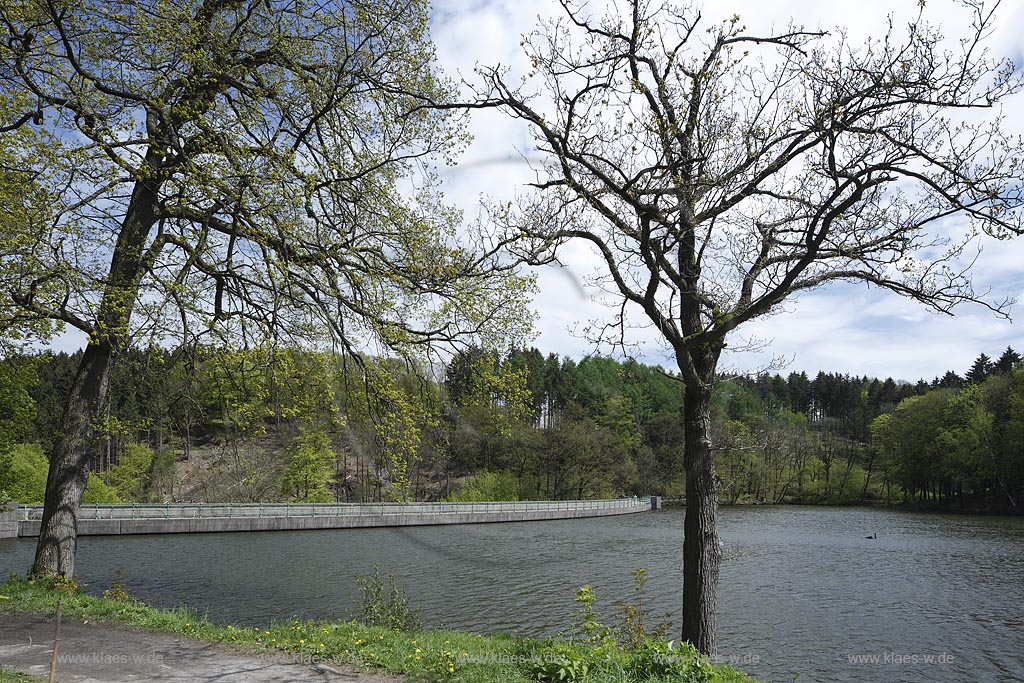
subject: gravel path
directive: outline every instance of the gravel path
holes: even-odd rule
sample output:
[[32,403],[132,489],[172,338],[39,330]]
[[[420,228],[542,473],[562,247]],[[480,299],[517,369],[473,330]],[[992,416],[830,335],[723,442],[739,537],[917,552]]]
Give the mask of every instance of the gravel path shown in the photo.
[[[61,623],[56,680],[66,683],[114,683],[148,681],[183,683],[294,683],[337,681],[352,683],[400,683],[400,679],[364,672],[340,663],[300,661],[286,653],[251,653],[175,635],[135,630],[119,624],[64,618]],[[52,618],[32,613],[0,613],[0,665],[48,679],[53,647],[54,626]]]

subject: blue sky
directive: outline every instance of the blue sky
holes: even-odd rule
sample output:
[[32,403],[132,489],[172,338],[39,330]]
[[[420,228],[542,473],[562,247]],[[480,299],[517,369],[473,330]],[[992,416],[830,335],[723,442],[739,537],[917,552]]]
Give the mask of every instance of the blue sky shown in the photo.
[[[738,348],[746,338],[764,345],[762,351],[727,354],[722,365],[747,373],[774,367],[781,372],[821,370],[908,380],[929,379],[950,369],[963,373],[981,351],[996,357],[1009,345],[1024,353],[1024,303],[1010,310],[1021,322],[1002,320],[984,308],[963,306],[954,317],[930,313],[917,303],[858,284],[843,284],[803,294],[785,305],[785,311],[750,323],[729,344]],[[533,30],[539,16],[554,16],[560,7],[551,0],[499,1],[437,0],[432,31],[442,65],[449,75],[473,82],[473,64],[508,66],[512,74],[523,74],[527,68],[519,47],[520,35]],[[515,162],[518,155],[533,156],[529,132],[493,112],[477,112],[470,127],[475,137],[463,164],[445,174],[445,195],[463,208],[470,219],[478,215],[479,195],[508,199],[523,191],[532,176],[527,164]],[[739,14],[752,31],[786,26],[793,17],[807,29],[845,27],[852,43],[884,31],[887,13],[893,12],[897,26],[917,13],[918,0],[836,2],[720,0],[703,3],[702,13],[708,22]],[[538,313],[536,345],[543,350],[578,357],[595,350],[571,332],[590,320],[606,319],[609,312],[594,301],[596,293],[580,286],[581,278],[595,267],[595,258],[578,244],[563,254],[566,269],[546,268],[538,272],[541,293],[535,301]],[[976,292],[991,290],[990,299],[1013,298],[1024,302],[1024,236],[1011,243],[985,239],[973,271]],[[1024,54],[1024,0],[1002,3],[997,27],[988,41],[994,55],[1011,57],[1019,66]],[[950,0],[928,0],[926,12],[953,35],[964,20]],[[637,334],[641,360],[673,367],[675,362],[653,335]],[[1024,132],[1024,95],[1018,95],[1006,104],[1008,128]],[[589,8],[600,8],[601,2],[590,2]]]

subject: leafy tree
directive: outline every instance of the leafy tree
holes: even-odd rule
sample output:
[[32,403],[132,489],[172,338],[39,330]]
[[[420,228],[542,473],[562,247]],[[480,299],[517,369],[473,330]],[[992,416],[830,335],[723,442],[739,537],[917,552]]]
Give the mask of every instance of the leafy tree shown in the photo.
[[472,400],[477,384],[476,374],[479,370],[481,363],[489,362],[493,363],[493,359],[488,352],[481,348],[474,346],[457,352],[446,366],[444,381],[448,399],[455,405],[460,405]]
[[956,492],[963,504],[964,490],[979,490],[995,479],[994,462],[992,451],[993,441],[993,418],[984,405],[982,391],[979,385],[972,384],[950,398],[945,410],[944,419],[934,441],[943,454],[941,475],[947,495]]
[[127,446],[121,455],[118,463],[107,472],[101,474],[100,478],[110,487],[118,498],[125,501],[145,501],[145,490],[149,481],[154,458],[153,450],[144,444],[132,443]]
[[1008,385],[996,410],[992,411],[995,415],[993,427],[995,431],[994,458],[995,481],[1007,504],[1007,509],[1020,514],[1024,509],[1024,368],[1018,367],[1010,374]]
[[529,388],[529,376],[526,367],[517,369],[511,363],[501,363],[493,353],[483,352],[459,360],[459,365],[449,371],[449,390],[455,394],[454,406],[461,422],[480,436],[479,444],[482,449],[482,462],[476,464],[486,468],[493,468],[492,453],[494,441],[510,438],[516,426],[525,423],[532,415],[532,394]]
[[604,497],[623,494],[635,473],[633,463],[623,445],[609,428],[598,424],[577,405],[570,405],[565,416],[549,432],[542,468],[547,496],[553,499]]
[[[8,254],[31,251],[33,247],[33,235],[25,227],[50,221],[52,198],[39,181],[39,175],[26,168],[26,162],[35,153],[41,150],[40,137],[21,124],[42,119],[38,112],[26,113],[31,108],[31,93],[23,93],[19,96],[9,97],[0,96],[0,148],[0,280],[7,283],[20,281],[31,269],[31,265],[22,259],[8,258]],[[15,301],[3,295],[0,302],[0,356],[21,350],[31,341],[46,341],[60,328],[58,321],[39,318],[24,311]],[[7,52],[0,46],[0,59],[7,59]],[[13,120],[16,125],[4,125]]]
[[744,384],[736,378],[724,378],[715,387],[714,401],[725,412],[729,419],[739,421],[751,427],[765,417],[765,407],[753,390]]
[[661,413],[673,413],[681,416],[683,409],[683,388],[675,376],[658,367],[645,366],[631,359],[623,363],[622,378],[622,390],[629,395],[633,402],[637,419],[642,422],[646,422],[654,415]]
[[124,502],[117,494],[117,492],[100,477],[91,477],[88,482],[83,495],[83,503],[88,504],[120,504]]
[[282,480],[282,490],[293,502],[330,503],[332,499],[328,486],[334,473],[335,456],[327,435],[320,430],[308,430],[295,438],[286,450],[287,463]]
[[618,440],[628,453],[635,453],[641,446],[641,435],[639,422],[629,399],[623,396],[611,396],[604,402],[598,419],[598,423],[610,430],[615,434]]
[[35,404],[27,388],[34,383],[34,368],[32,363],[21,358],[14,358],[0,364],[0,505],[9,501],[30,502],[26,497],[32,488],[26,481],[26,473],[31,471],[32,467],[24,462],[24,458],[16,457],[16,447],[30,431],[35,413]]
[[41,443],[46,451],[50,451],[60,432],[62,411],[77,367],[81,359],[81,352],[69,354],[63,352],[55,353],[47,351],[36,359],[37,381],[30,383],[28,389],[37,407],[34,428],[34,438]]
[[0,453],[0,504],[8,502],[16,502],[24,504],[37,504],[43,502],[48,464],[42,449],[38,445],[30,444],[22,444],[8,449],[4,453]]
[[912,496],[917,494],[922,501],[930,495],[934,497],[936,483],[940,479],[944,462],[944,444],[938,441],[950,402],[955,395],[955,389],[939,389],[921,396],[905,399],[896,409],[887,439],[896,456],[894,471],[896,479],[906,494]]
[[[874,468],[880,469],[884,472],[888,472],[898,454],[899,448],[896,419],[893,414],[889,413],[877,416],[868,427],[871,440],[871,459],[868,471],[869,478]],[[884,483],[887,503],[891,500],[891,485],[888,481]],[[866,496],[867,486],[861,496]]]
[[544,371],[544,383],[546,403],[544,409],[544,418],[541,425],[548,428],[557,420],[557,416],[564,410],[571,397],[572,392],[567,370],[573,362],[567,359],[563,364],[555,354],[550,354],[545,362]]
[[716,457],[716,468],[722,478],[722,494],[728,503],[735,504],[744,493],[749,493],[749,484],[754,477],[755,455],[750,431],[746,424],[737,420],[724,419],[722,414],[718,413],[719,420],[713,420],[712,425],[717,451]]
[[459,492],[448,497],[447,500],[454,502],[518,501],[520,497],[519,492],[519,481],[512,472],[494,472],[486,470],[481,470],[469,477]]
[[403,371],[394,363],[375,363],[367,366],[367,376],[370,389],[368,411],[378,453],[377,466],[378,499],[383,499],[385,481],[390,487],[390,496],[399,501],[410,500],[410,472],[421,462],[429,433],[436,429],[439,419],[439,401],[408,371]]
[[591,409],[592,416],[596,417],[600,413],[600,408],[610,396],[621,392],[621,366],[617,361],[609,357],[597,356],[586,356],[568,373],[571,380],[573,399],[581,406],[585,406]]
[[206,410],[219,421],[226,431],[244,434],[261,435],[265,430],[266,424],[272,416],[268,403],[269,397],[266,374],[271,348],[265,346],[238,350],[223,349],[204,354],[203,373],[204,396],[207,401]]
[[[587,243],[601,259],[616,315],[594,331],[594,341],[628,345],[625,333],[640,314],[673,352],[685,389],[686,516],[684,526],[683,637],[707,654],[716,647],[716,596],[721,558],[716,511],[719,487],[709,435],[713,384],[726,338],[741,325],[771,312],[790,295],[836,281],[862,281],[912,298],[942,313],[967,300],[1001,308],[979,299],[957,257],[980,230],[1000,237],[1021,231],[1021,157],[1014,143],[990,120],[963,121],[960,111],[988,108],[1018,90],[1020,78],[1010,64],[991,61],[981,43],[993,24],[993,15],[979,4],[968,4],[967,33],[952,53],[923,16],[911,22],[903,38],[895,28],[861,46],[827,42],[822,33],[791,29],[765,35],[748,33],[738,18],[705,27],[698,12],[641,0],[626,1],[622,12],[595,18],[586,5],[564,0],[565,19],[548,24],[522,41],[544,99],[528,84],[513,83],[500,68],[481,69],[483,83],[470,107],[497,107],[532,127],[539,152],[548,158],[536,193],[514,206],[493,206],[492,219],[516,239],[519,256],[530,263],[549,262],[569,240]],[[929,226],[954,215],[968,228],[951,242]]]
[[658,468],[659,489],[653,492],[667,495],[681,495],[683,491],[683,471],[682,462],[679,456],[681,445],[684,441],[682,426],[678,413],[660,413],[652,418],[645,426],[645,436]]
[[516,349],[510,351],[505,362],[513,369],[525,372],[527,385],[531,398],[530,403],[533,423],[539,426],[544,411],[547,398],[545,383],[545,359],[542,353],[534,347],[524,351]]
[[36,411],[36,406],[29,389],[36,384],[35,365],[32,360],[24,357],[14,357],[0,363],[0,456],[9,451],[18,443],[24,440],[31,431]]
[[433,71],[426,2],[420,0],[344,1],[327,5],[290,0],[84,0],[80,2],[8,0],[0,6],[0,149],[4,149],[2,192],[10,191],[7,168],[38,186],[39,200],[30,196],[26,213],[4,221],[0,269],[8,286],[0,303],[1,328],[12,331],[27,323],[57,321],[83,331],[90,338],[68,396],[61,434],[53,453],[34,573],[71,576],[74,570],[75,512],[86,485],[97,417],[103,415],[112,364],[136,338],[307,339],[328,334],[346,349],[369,343],[410,353],[431,342],[462,337],[493,340],[506,321],[529,319],[517,302],[525,285],[513,277],[493,277],[507,272],[491,253],[473,253],[454,241],[459,216],[439,202],[429,173],[415,180],[414,198],[404,180],[438,156],[447,162],[460,146],[461,129],[442,113],[418,104],[448,99],[450,86]]

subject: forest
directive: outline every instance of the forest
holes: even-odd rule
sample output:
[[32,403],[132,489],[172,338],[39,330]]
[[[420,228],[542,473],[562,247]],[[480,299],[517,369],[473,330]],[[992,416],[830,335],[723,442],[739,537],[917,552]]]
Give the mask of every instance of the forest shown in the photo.
[[[684,386],[677,376],[660,368],[605,357],[563,358],[531,348],[498,356],[473,347],[458,354],[445,367],[413,367],[391,360],[267,346],[243,351],[207,348],[174,351],[156,347],[130,352],[111,374],[111,397],[92,462],[85,502],[480,500],[560,499],[655,494],[678,498],[685,490],[681,453]],[[931,381],[903,382],[822,372],[719,377],[712,414],[713,447],[723,503],[900,504],[975,511],[1020,513],[1024,489],[1024,367],[1019,354],[1009,347],[995,361],[983,353],[962,376],[951,369]],[[48,353],[8,356],[0,365],[0,499],[32,504],[43,501],[48,454],[58,435],[62,407],[80,354]]]

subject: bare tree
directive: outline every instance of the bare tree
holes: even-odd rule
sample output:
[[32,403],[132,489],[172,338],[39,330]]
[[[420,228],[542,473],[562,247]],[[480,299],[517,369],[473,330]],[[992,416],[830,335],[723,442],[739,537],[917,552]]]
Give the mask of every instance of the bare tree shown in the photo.
[[1001,130],[996,103],[1019,90],[1020,81],[1011,64],[992,59],[982,46],[994,15],[978,1],[966,1],[968,35],[949,43],[920,15],[902,31],[891,25],[885,36],[852,46],[841,31],[834,36],[795,28],[767,35],[751,35],[737,18],[707,26],[697,11],[640,0],[626,1],[621,15],[590,17],[585,5],[562,0],[564,16],[524,38],[523,46],[533,68],[530,79],[514,84],[500,67],[481,69],[483,81],[469,107],[497,107],[532,127],[539,152],[547,157],[532,196],[494,210],[495,221],[520,237],[521,257],[536,264],[558,258],[558,248],[570,241],[587,242],[603,263],[602,284],[617,312],[596,338],[626,345],[628,328],[638,319],[653,327],[673,352],[685,384],[684,455],[687,505],[684,528],[683,637],[708,655],[716,650],[716,597],[720,560],[716,507],[720,483],[713,465],[709,430],[712,386],[727,336],[746,322],[765,315],[790,295],[839,281],[860,281],[904,295],[945,314],[961,302],[977,302],[1003,314],[1007,302],[989,302],[972,288],[967,250],[980,231],[1002,238],[1021,232],[1021,166],[1018,144]]

